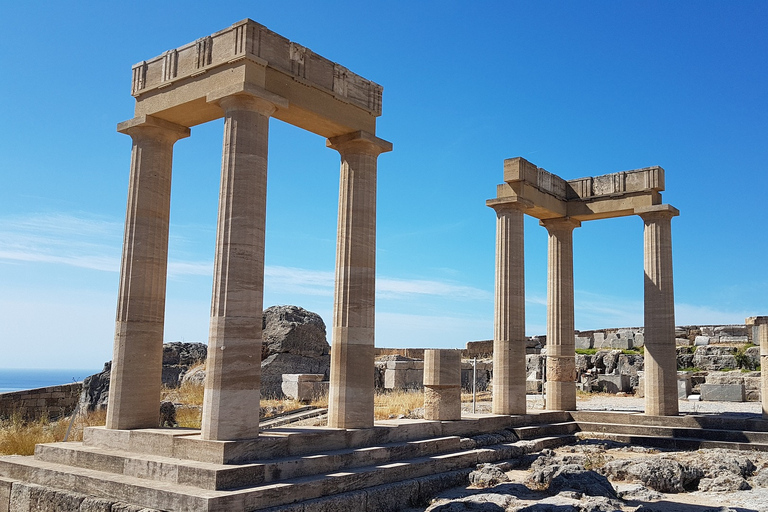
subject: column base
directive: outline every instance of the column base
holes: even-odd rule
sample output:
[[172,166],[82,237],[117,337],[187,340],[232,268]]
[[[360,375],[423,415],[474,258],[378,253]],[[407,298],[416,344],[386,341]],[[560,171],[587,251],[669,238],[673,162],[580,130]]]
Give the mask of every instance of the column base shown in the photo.
[[546,410],[576,411],[576,386],[574,381],[548,381],[546,384]]

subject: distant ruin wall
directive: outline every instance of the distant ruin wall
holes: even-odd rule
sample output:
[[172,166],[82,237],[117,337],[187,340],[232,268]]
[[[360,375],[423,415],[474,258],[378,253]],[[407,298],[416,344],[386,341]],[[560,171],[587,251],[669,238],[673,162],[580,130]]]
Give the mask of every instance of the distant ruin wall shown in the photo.
[[52,386],[41,388],[0,394],[0,418],[8,418],[15,414],[19,414],[24,420],[34,420],[45,416],[54,419],[71,413],[78,402],[82,388],[82,382]]

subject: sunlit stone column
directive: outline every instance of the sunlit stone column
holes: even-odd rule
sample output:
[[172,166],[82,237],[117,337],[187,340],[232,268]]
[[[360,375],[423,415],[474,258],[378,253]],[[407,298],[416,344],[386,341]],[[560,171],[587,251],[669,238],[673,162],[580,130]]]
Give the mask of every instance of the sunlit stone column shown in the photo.
[[162,367],[162,354],[167,268],[172,161],[174,142],[189,135],[189,128],[149,116],[142,116],[119,124],[118,131],[130,135],[133,142],[120,281],[106,426],[111,429],[153,428],[158,426]]
[[428,420],[447,421],[461,420],[461,354],[460,350],[436,349],[424,350],[424,375],[423,379],[424,389],[424,419]]
[[377,156],[392,149],[392,144],[365,132],[356,132],[328,139],[327,145],[341,153],[341,165],[333,325],[332,336],[328,426],[338,428],[366,428],[374,425],[374,374],[375,281]]
[[768,419],[768,316],[758,316],[752,317],[746,319],[746,325],[758,328],[753,340],[755,344],[759,345],[760,349],[761,377],[761,391],[762,417]]
[[657,205],[634,210],[644,220],[644,284],[645,388],[645,415],[678,415],[677,365],[675,331],[674,293],[671,236],[671,219],[680,212],[670,205]]
[[566,217],[540,221],[548,231],[548,287],[547,300],[546,406],[547,410],[576,410],[574,301],[573,260],[573,230],[582,224],[577,220]]
[[526,414],[526,356],[525,321],[524,213],[522,212],[528,205],[521,202],[494,204],[492,200],[490,205],[497,213],[496,236],[494,323],[492,413],[497,414]]
[[209,340],[202,420],[202,438],[210,440],[230,440],[257,437],[259,429],[260,376],[264,265],[268,140],[269,116],[277,109],[274,103],[250,94],[239,94],[214,99],[225,112],[222,166]]

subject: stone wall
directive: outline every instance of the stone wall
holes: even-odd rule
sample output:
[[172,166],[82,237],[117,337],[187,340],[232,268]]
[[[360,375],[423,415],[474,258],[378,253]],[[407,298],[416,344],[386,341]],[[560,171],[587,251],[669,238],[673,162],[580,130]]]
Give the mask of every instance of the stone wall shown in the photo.
[[8,418],[17,412],[24,420],[34,420],[46,416],[53,419],[70,414],[78,402],[82,388],[82,382],[67,384],[0,394],[0,418]]

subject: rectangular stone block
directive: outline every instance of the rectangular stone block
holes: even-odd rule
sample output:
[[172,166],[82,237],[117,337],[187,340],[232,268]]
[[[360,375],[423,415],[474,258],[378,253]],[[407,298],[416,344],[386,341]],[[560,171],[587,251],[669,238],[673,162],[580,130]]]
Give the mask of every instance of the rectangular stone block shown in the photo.
[[639,332],[638,332],[634,334],[634,335],[632,343],[632,347],[635,348],[643,347],[644,345],[644,334]]
[[597,349],[606,348],[610,348],[610,343],[606,344],[606,337],[604,333],[600,332],[593,333],[593,348]]
[[630,388],[630,379],[629,375],[617,374],[611,374],[609,375],[597,375],[595,382],[593,387],[601,391],[610,393],[627,392]]
[[700,384],[701,394],[701,399],[704,401],[717,401],[740,402],[745,402],[745,392],[743,384]]
[[586,337],[576,336],[575,339],[575,349],[588,349],[592,348],[592,340],[590,337]]
[[690,378],[684,378],[678,377],[677,386],[678,384],[678,398],[683,400],[687,398],[691,393],[691,383]]
[[691,344],[690,340],[687,338],[675,338],[676,346],[690,346]]
[[624,337],[615,336],[610,338],[610,348],[615,349],[624,350],[629,349],[633,347],[632,343],[632,339]]
[[696,336],[694,341],[694,345],[697,346],[705,346],[710,344],[711,338],[708,336]]
[[11,479],[0,478],[0,512],[9,512],[10,508],[10,502],[11,490],[13,482]]
[[733,336],[721,335],[719,342],[722,343],[748,343],[749,341],[748,336]]

